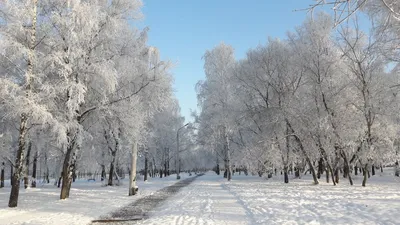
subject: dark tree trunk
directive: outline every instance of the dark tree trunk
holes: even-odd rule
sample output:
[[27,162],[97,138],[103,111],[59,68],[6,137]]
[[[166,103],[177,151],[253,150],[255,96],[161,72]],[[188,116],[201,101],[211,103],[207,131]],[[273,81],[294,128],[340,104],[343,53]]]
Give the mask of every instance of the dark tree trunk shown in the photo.
[[24,188],[27,189],[29,185],[29,171],[30,157],[30,153],[32,148],[32,144],[29,140],[27,151],[26,159],[24,180]]
[[329,183],[330,182],[329,173],[329,169],[330,168],[326,167],[326,182]]
[[[313,178],[314,184],[319,184],[319,182],[313,165],[305,149],[304,148],[303,144],[299,137],[296,135],[294,135],[294,137],[300,148],[300,149],[304,156],[309,167]],[[286,118],[286,122],[289,129],[290,127],[290,130],[291,134],[295,134],[295,132],[288,120]]]
[[317,178],[320,179],[322,174],[323,174],[324,169],[323,160],[323,159],[322,156],[318,162],[318,167]]
[[101,181],[104,181],[106,178],[106,174],[105,165],[101,165],[102,170],[101,175]]
[[284,183],[289,183],[288,172],[288,168],[286,165],[284,168]]
[[11,182],[12,184],[10,196],[8,206],[11,207],[17,207],[19,194],[20,183],[19,179],[23,169],[24,156],[25,146],[25,139],[27,131],[27,119],[26,115],[22,114],[21,119],[19,131],[18,146],[16,157],[15,166],[16,167],[12,174]]
[[357,164],[354,168],[355,174],[357,177],[358,173],[358,169]]
[[45,151],[45,163],[46,169],[45,167],[46,170],[45,175],[45,179],[47,183],[50,183],[49,176],[49,169],[47,161],[47,154]]
[[117,152],[113,151],[111,152],[112,158],[110,165],[109,174],[108,181],[108,185],[111,186],[113,185],[113,176],[114,172],[115,156],[116,154],[115,153]]
[[376,166],[372,165],[372,176],[376,175],[375,174],[375,167]]
[[335,183],[338,184],[339,182],[340,177],[339,174],[339,168],[336,168],[335,173],[334,171],[335,175],[334,179],[335,177]]
[[77,176],[76,171],[76,167],[77,167],[76,163],[76,159],[74,162],[74,166],[72,168],[72,182],[75,182]]
[[165,160],[164,167],[164,177],[167,177],[167,163]]
[[367,175],[369,171],[368,170],[368,165],[366,165],[363,169],[363,179],[362,186],[365,187],[366,185],[367,179]]
[[36,151],[34,156],[33,163],[32,178],[32,180],[31,187],[34,188],[36,187],[36,176],[37,164],[38,152]]
[[3,188],[4,187],[5,173],[4,168],[5,170],[5,164],[6,163],[2,162],[1,172],[0,179],[0,188]]
[[344,166],[343,171],[343,178],[347,178],[349,173],[349,167],[348,166]]
[[147,175],[148,177],[148,162],[147,151],[145,154],[145,161],[144,176],[144,181],[147,181],[148,179]]
[[64,199],[69,198],[69,194],[72,181],[72,175],[73,163],[75,155],[74,150],[76,146],[76,139],[79,134],[75,132],[75,137],[70,134],[67,135],[70,137],[70,142],[68,143],[67,150],[65,154],[64,159],[62,170],[62,182],[60,195],[60,199]]
[[61,183],[63,176],[63,172],[61,172],[61,175],[58,180],[57,187],[60,188],[61,187]]
[[163,176],[163,172],[162,169],[160,169],[159,174],[160,174],[160,178],[164,177]]

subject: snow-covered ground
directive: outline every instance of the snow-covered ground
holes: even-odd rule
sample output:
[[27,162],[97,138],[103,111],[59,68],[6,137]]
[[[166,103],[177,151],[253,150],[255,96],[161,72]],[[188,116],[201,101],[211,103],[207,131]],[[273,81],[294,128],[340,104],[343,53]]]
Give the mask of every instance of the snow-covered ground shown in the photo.
[[[198,225],[251,224],[400,224],[400,180],[392,175],[390,169],[383,174],[379,173],[368,180],[368,187],[361,187],[361,176],[355,177],[355,186],[349,186],[347,180],[342,179],[339,185],[326,184],[322,178],[319,186],[311,185],[311,179],[308,175],[298,179],[291,179],[289,184],[283,184],[281,176],[268,180],[255,176],[235,175],[232,181],[228,182],[221,177],[212,172],[200,177],[156,209],[149,219],[137,222],[140,224],[152,224],[177,225],[194,224]],[[146,183],[140,182],[141,194],[134,197],[127,197],[127,184],[121,187],[100,187],[99,183],[90,183],[83,181],[74,184],[71,194],[71,198],[67,200],[58,200],[59,190],[50,185],[35,189],[22,190],[18,209],[8,209],[7,204],[9,188],[0,190],[0,224],[86,224],[96,218],[131,202],[139,197],[152,193],[156,190],[176,182],[174,175],[166,179],[154,179]]]
[[[86,180],[80,180],[73,183],[69,199],[65,200],[59,200],[60,190],[51,184],[41,185],[39,183],[38,188],[24,189],[22,186],[20,193],[18,207],[12,209],[7,207],[10,191],[10,187],[0,188],[0,225],[47,225],[51,224],[58,225],[68,225],[87,224],[102,215],[106,214],[131,202],[138,198],[151,194],[160,189],[166,186],[173,185],[176,181],[176,175],[172,175],[166,178],[151,178],[146,182],[138,181],[139,191],[138,195],[129,197],[128,194],[128,178],[123,181],[122,186],[106,187],[102,187],[100,182],[89,182]],[[181,174],[182,179],[188,178],[188,174]]]
[[338,186],[324,183],[322,179],[319,186],[312,185],[310,177],[306,176],[301,179],[292,179],[289,184],[283,184],[281,177],[267,180],[254,176],[234,176],[232,181],[228,182],[212,173],[208,173],[204,176],[200,177],[189,186],[182,189],[178,196],[168,200],[165,205],[159,207],[158,212],[150,216],[150,219],[140,222],[140,224],[173,224],[180,225],[189,224],[204,225],[215,224],[219,225],[226,224],[342,224],[400,224],[400,180],[389,174],[382,175],[378,174],[370,179],[367,187],[361,187],[361,176],[355,178],[355,186],[349,186],[347,180],[343,180]]

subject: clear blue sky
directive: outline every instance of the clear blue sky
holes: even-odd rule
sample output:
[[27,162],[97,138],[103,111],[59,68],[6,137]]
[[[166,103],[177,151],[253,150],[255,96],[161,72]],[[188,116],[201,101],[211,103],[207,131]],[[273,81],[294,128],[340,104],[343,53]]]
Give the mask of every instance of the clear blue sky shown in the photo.
[[288,30],[292,30],[303,22],[307,15],[306,11],[294,12],[295,9],[306,8],[313,0],[252,0],[248,1],[240,0],[143,0],[144,6],[142,10],[145,18],[139,25],[150,27],[149,44],[158,48],[161,54],[161,58],[171,60],[175,65],[172,71],[175,78],[174,90],[180,104],[182,114],[188,122],[193,120],[190,116],[190,109],[197,110],[197,102],[195,86],[198,81],[204,79],[203,62],[202,57],[205,51],[213,48],[221,42],[232,45],[238,59],[244,57],[248,49],[257,47],[258,44],[264,44],[268,36],[284,38]]

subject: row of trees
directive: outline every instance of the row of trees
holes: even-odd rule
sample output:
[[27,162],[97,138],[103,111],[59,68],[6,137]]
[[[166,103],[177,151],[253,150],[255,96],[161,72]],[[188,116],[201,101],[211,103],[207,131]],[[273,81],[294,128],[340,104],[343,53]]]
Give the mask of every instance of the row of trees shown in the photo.
[[[341,1],[329,3],[325,1],[318,1],[311,9],[326,4],[335,4],[335,13],[341,13],[340,9],[349,9],[347,16],[343,10],[340,18],[317,12],[293,32],[289,32],[284,40],[269,38],[267,43],[247,52],[245,59],[236,60],[231,46],[222,43],[204,54],[206,80],[198,82],[197,89],[201,111],[197,118],[199,125],[199,140],[206,146],[214,150],[217,162],[223,161],[225,165],[225,175],[230,181],[232,165],[243,166],[252,171],[273,173],[276,169],[283,171],[285,183],[289,182],[288,175],[289,170],[295,170],[298,175],[308,169],[312,175],[314,183],[318,185],[320,176],[325,170],[328,178],[332,176],[333,185],[339,182],[339,172],[353,184],[352,171],[356,174],[360,168],[363,173],[362,186],[366,185],[369,172],[382,165],[398,165],[399,157],[399,106],[398,45],[400,38],[398,31],[400,4],[395,1],[370,0],[372,1]],[[374,22],[370,33],[365,33],[359,28],[357,17],[351,17],[358,10],[364,10]]]
[[[140,10],[142,4],[140,0],[98,0],[94,1],[74,0],[61,1],[57,0],[20,0],[16,1],[1,1],[0,6],[0,142],[0,153],[3,169],[8,164],[12,175],[9,207],[17,207],[21,177],[25,177],[25,183],[28,187],[28,175],[32,177],[32,188],[36,182],[37,172],[39,166],[47,182],[52,175],[61,185],[60,199],[69,198],[72,180],[79,171],[101,172],[101,177],[105,178],[108,172],[108,185],[114,185],[113,179],[124,171],[131,174],[129,194],[133,195],[136,191],[136,166],[137,156],[142,156],[154,166],[165,171],[170,170],[168,165],[174,161],[172,155],[176,148],[175,137],[176,131],[184,122],[179,113],[179,106],[173,95],[169,61],[160,61],[158,50],[147,44],[148,29],[139,30],[131,24],[142,16]],[[181,144],[186,146],[183,150],[191,148],[189,134],[185,133]]]

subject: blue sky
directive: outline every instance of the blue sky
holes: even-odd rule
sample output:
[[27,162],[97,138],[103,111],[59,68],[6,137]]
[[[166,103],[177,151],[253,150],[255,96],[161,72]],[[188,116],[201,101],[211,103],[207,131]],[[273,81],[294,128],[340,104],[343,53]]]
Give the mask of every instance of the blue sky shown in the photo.
[[143,0],[144,6],[142,10],[144,14],[144,20],[140,22],[140,26],[150,26],[149,44],[158,48],[161,54],[161,58],[171,60],[175,65],[172,71],[175,78],[174,90],[181,107],[181,112],[188,122],[193,120],[190,116],[190,109],[197,110],[197,102],[195,86],[198,81],[204,79],[203,62],[202,57],[205,51],[213,48],[221,42],[232,45],[238,59],[243,58],[248,50],[266,42],[268,36],[284,38],[287,32],[302,23],[308,14],[304,11],[294,13],[294,10],[306,8],[313,0],[253,0],[249,1],[237,0]]

